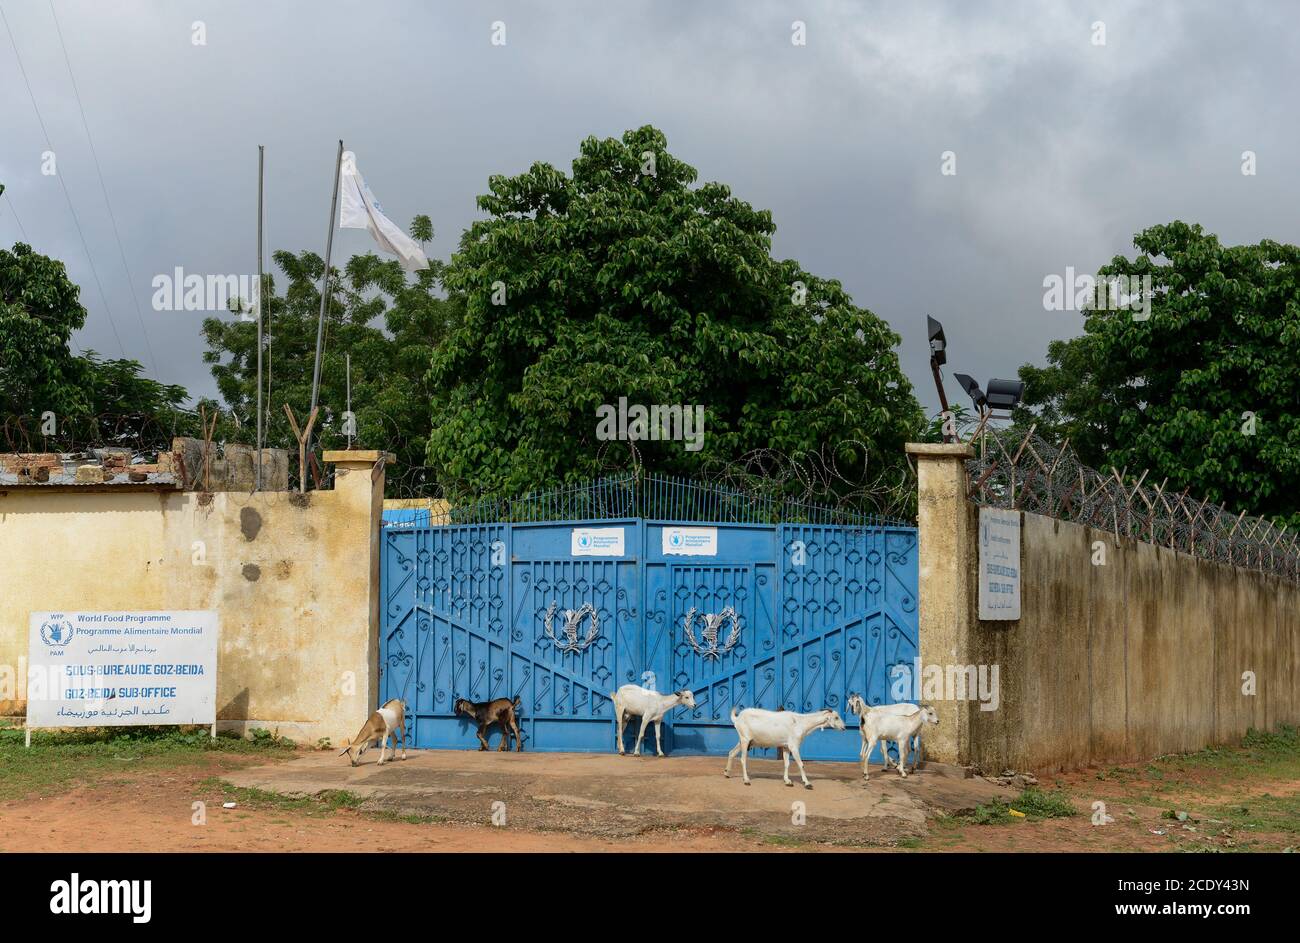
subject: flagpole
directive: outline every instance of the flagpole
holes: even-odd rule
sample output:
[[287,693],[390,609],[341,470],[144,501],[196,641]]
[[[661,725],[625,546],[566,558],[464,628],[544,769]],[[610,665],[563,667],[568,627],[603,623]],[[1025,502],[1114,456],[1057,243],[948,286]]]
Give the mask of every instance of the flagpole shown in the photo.
[[259,145],[258,213],[257,240],[258,270],[257,321],[257,409],[256,454],[257,465],[255,480],[255,491],[260,491],[262,485],[263,457],[262,453],[263,439],[263,387],[262,383],[263,363],[263,201],[264,179],[264,146]]
[[328,301],[328,281],[332,248],[333,234],[336,222],[343,152],[343,141],[339,139],[338,149],[326,249],[321,287],[321,302],[317,330],[311,401],[310,407],[313,412],[317,409],[321,369],[324,323]]

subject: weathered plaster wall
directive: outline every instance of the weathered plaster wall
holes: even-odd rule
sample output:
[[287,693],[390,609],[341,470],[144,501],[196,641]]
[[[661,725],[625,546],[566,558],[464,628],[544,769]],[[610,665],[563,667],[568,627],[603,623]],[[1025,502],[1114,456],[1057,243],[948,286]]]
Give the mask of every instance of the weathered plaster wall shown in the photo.
[[[219,726],[240,729],[262,726],[307,744],[326,737],[336,744],[355,734],[373,704],[378,685],[378,523],[382,508],[383,474],[368,453],[352,453],[338,465],[335,489],[301,496],[289,493],[101,492],[52,491],[29,488],[0,492],[0,666],[9,666],[13,677],[25,677],[29,613],[34,610],[215,609],[221,618],[217,697]],[[0,703],[0,714],[21,714],[25,709],[21,689]]]
[[[953,483],[960,458],[919,455],[921,654],[923,664],[998,665],[1001,703],[996,711],[982,711],[976,702],[941,702],[941,729],[927,739],[927,756],[999,772],[1006,768],[1043,771],[1128,761],[1238,740],[1248,729],[1300,723],[1300,587],[1274,576],[1220,564],[1098,530],[1027,513],[1022,516],[1021,581],[1022,619],[1010,622],[980,621],[977,600],[978,510]],[[1243,694],[1243,672],[1255,672],[1257,693]],[[1105,564],[1093,564],[1095,542],[1104,545]]]

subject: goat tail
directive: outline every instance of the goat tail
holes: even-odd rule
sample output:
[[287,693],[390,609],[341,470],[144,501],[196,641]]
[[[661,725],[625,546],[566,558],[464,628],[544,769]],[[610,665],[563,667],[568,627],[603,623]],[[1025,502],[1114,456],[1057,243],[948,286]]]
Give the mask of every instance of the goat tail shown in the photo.
[[521,711],[522,706],[520,697],[517,694],[511,701],[512,706],[515,711]]
[[734,725],[737,720],[738,716],[738,712],[734,704],[730,712],[730,717],[731,721]]

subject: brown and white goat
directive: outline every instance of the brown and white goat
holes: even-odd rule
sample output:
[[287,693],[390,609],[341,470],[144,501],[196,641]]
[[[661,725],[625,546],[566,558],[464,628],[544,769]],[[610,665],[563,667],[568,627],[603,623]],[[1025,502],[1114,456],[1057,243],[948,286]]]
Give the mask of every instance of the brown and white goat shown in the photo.
[[499,698],[486,702],[471,702],[463,698],[457,699],[454,703],[454,713],[466,715],[478,724],[477,736],[481,744],[479,752],[488,750],[488,743],[485,736],[486,729],[494,723],[501,727],[503,736],[498,751],[508,751],[510,738],[512,731],[517,743],[517,752],[522,752],[523,743],[516,715],[521,706],[520,700],[517,696],[513,699]]
[[396,698],[387,702],[373,713],[350,743],[338,756],[348,755],[352,766],[357,766],[360,758],[375,739],[379,739],[381,746],[381,752],[378,765],[384,765],[386,754],[388,737],[392,737],[394,755],[397,747],[397,731],[401,733],[402,759],[406,758],[405,705],[401,699]]

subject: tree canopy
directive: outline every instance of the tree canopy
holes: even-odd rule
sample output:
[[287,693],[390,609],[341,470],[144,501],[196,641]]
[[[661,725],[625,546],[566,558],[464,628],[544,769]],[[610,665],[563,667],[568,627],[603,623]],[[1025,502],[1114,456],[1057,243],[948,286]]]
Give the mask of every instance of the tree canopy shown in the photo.
[[[434,261],[411,282],[396,261],[368,253],[351,257],[341,273],[332,267],[319,397],[320,411],[312,439],[323,448],[342,448],[347,441],[342,418],[347,402],[346,356],[351,355],[351,401],[356,420],[355,443],[396,452],[398,477],[423,464],[430,420],[426,373],[432,354],[459,304],[438,295],[442,264]],[[288,282],[279,295],[272,274],[265,275],[264,366],[271,392],[263,404],[267,412],[266,445],[296,450],[297,444],[281,405],[288,402],[303,428],[309,414],[323,259],[314,252],[273,252],[273,261]],[[235,316],[205,318],[203,332],[208,348],[203,358],[209,363],[224,404],[241,428],[237,437],[250,442],[256,422],[257,354],[255,318]],[[427,217],[420,216],[412,224],[412,236],[425,241],[433,236]]]
[[850,471],[900,466],[904,441],[919,430],[924,419],[893,350],[900,340],[874,313],[855,305],[838,281],[809,274],[795,261],[772,258],[772,215],[737,198],[720,182],[693,186],[697,171],[668,152],[665,134],[647,125],[615,139],[584,139],[569,174],[540,161],[516,177],[493,176],[477,204],[489,217],[471,224],[443,276],[449,290],[464,297],[463,313],[434,353],[428,379],[433,415],[427,456],[439,479],[473,493],[509,494],[599,475],[609,462],[628,463],[627,442],[606,443],[597,437],[598,408],[618,404],[703,406],[705,418],[702,448],[688,451],[682,441],[637,441],[638,458],[645,469],[688,474],[762,447],[792,454],[833,448],[841,468]]
[[[93,350],[76,356],[70,351],[71,334],[84,325],[87,314],[79,299],[79,289],[68,277],[64,264],[34,251],[30,246],[19,242],[9,251],[0,249],[0,416],[4,416],[6,435],[0,446],[26,449],[79,447],[89,444],[152,448],[164,445],[174,432],[186,431],[189,418],[180,408],[187,397],[184,387],[164,384],[143,376],[143,366],[135,360],[101,360]],[[55,434],[43,435],[43,415],[53,413]]]
[[1083,460],[1099,468],[1150,469],[1149,479],[1230,507],[1300,523],[1300,370],[1300,247],[1265,240],[1253,245],[1226,246],[1199,226],[1177,221],[1149,228],[1135,236],[1136,258],[1116,257],[1099,271],[1099,278],[1149,276],[1152,294],[1149,319],[1136,318],[1131,310],[1088,310],[1082,336],[1049,345],[1047,367],[1023,366],[1019,373],[1027,388],[1019,422],[1038,421],[1040,431],[1062,440],[1067,435]]

